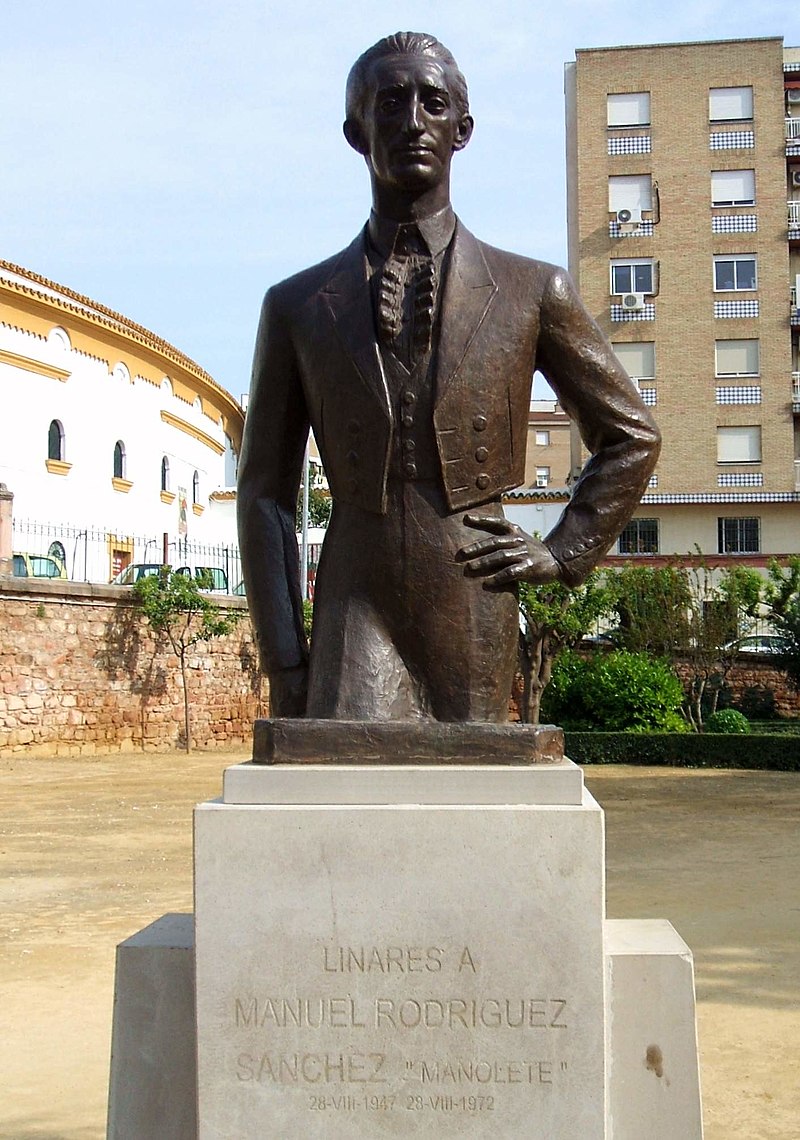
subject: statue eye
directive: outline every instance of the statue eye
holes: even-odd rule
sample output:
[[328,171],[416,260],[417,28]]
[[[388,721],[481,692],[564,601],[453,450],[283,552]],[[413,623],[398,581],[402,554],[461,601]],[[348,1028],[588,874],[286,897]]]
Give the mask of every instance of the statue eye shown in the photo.
[[379,101],[378,108],[381,113],[388,114],[394,113],[397,109],[399,105],[399,99],[394,96],[386,96]]
[[425,104],[426,110],[433,114],[441,114],[447,111],[448,105],[445,99],[440,96],[432,96],[425,100]]

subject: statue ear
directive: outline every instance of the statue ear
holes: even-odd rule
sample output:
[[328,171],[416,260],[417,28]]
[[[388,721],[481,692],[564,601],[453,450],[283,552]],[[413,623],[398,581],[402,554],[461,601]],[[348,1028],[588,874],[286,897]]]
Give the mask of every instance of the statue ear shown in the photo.
[[369,149],[360,121],[353,119],[347,119],[343,124],[343,132],[349,145],[360,154],[367,155]]
[[473,117],[467,114],[459,120],[456,137],[453,148],[454,151],[458,151],[464,148],[470,140],[474,127],[474,122]]

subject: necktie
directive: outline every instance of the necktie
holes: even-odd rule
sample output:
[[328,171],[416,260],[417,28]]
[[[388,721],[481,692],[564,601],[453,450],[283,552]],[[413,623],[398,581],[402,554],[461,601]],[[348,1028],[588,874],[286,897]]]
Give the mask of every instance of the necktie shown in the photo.
[[385,263],[380,279],[378,303],[379,322],[382,341],[410,371],[429,351],[438,282],[436,268],[416,225],[399,227],[392,253]]

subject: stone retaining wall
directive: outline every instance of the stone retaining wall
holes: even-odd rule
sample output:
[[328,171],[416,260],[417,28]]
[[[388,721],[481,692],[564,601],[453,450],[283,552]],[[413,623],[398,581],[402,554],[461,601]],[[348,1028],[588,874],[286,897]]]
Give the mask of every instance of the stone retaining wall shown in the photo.
[[[149,625],[132,602],[130,588],[60,581],[0,578],[0,758],[15,754],[70,755],[136,750],[161,751],[183,745],[183,699],[178,660],[164,644],[158,646]],[[220,607],[243,615],[232,635],[196,645],[190,656],[189,680],[193,744],[199,748],[240,746],[250,738],[254,718],[265,714],[245,600],[220,596]]]

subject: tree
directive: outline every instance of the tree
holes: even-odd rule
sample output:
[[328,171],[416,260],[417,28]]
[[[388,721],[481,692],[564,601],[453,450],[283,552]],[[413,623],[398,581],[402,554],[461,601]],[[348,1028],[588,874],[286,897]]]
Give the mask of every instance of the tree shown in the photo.
[[690,725],[697,731],[702,730],[704,715],[715,712],[722,685],[736,658],[740,639],[751,631],[759,614],[763,580],[756,570],[736,565],[714,572],[702,560],[692,567],[676,563],[661,567],[630,567],[616,573],[611,583],[620,624],[618,640],[621,647],[632,652],[647,651],[666,658],[674,665],[681,664],[686,675],[683,713]]
[[576,645],[599,619],[611,612],[613,598],[599,572],[593,572],[580,587],[572,590],[559,583],[536,586],[525,583],[519,584],[519,606],[522,618],[520,633],[520,663],[523,681],[520,715],[521,720],[528,723],[539,723],[542,693],[550,680],[554,660],[562,649]]
[[770,623],[785,638],[785,648],[780,658],[780,665],[786,672],[793,686],[800,690],[800,556],[794,555],[789,558],[785,566],[781,566],[775,558],[768,564],[768,580],[763,594]]
[[155,632],[165,637],[179,661],[184,701],[185,748],[188,753],[191,749],[191,732],[187,661],[190,650],[198,643],[231,633],[240,616],[237,611],[224,618],[220,611],[201,590],[212,586],[210,576],[195,578],[191,576],[177,573],[166,565],[159,574],[140,579],[133,585],[133,595]]
[[[330,519],[332,508],[332,500],[329,494],[312,486],[309,490],[309,525],[316,527],[326,527]],[[299,532],[302,525],[302,489],[296,506],[296,527]]]

